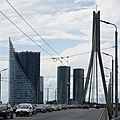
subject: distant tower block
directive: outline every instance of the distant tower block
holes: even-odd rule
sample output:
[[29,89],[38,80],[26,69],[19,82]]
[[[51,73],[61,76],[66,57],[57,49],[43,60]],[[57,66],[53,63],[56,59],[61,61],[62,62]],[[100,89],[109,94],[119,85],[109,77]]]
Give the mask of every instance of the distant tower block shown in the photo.
[[57,69],[57,99],[59,103],[64,104],[69,104],[70,96],[70,67],[68,66],[59,66]]
[[44,77],[42,76],[40,76],[40,96],[39,100],[40,98],[40,103],[43,103],[43,99],[44,89]]
[[76,69],[74,69],[73,72],[73,100],[76,102],[74,103],[82,104],[82,97],[84,86],[84,69],[78,68]]

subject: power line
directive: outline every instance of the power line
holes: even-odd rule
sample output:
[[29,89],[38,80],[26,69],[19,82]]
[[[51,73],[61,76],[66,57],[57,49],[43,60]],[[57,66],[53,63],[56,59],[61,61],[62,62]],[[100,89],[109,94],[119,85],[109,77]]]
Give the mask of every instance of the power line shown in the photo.
[[[67,56],[60,57],[62,58],[60,59],[67,58],[74,57],[86,54],[91,53],[87,51],[88,52],[78,53],[80,54],[75,54]],[[53,59],[57,61],[57,60],[61,58],[57,57],[59,58],[55,57],[57,58],[44,58],[41,60],[49,59]],[[102,50],[104,50],[114,48],[114,46],[110,46],[112,47],[109,47],[101,49]]]
[[[38,44],[30,37],[22,30],[10,19],[1,11],[0,12],[1,14],[13,24],[17,29],[21,32],[29,39],[36,45],[49,55],[52,57],[55,57],[53,55],[48,52],[44,49]],[[61,61],[62,65],[64,64],[62,63]]]
[[[71,66],[69,62],[64,58],[66,57],[62,57],[52,46],[45,41],[37,31],[33,28],[23,16],[19,13],[11,3],[7,0],[6,1],[11,7],[22,19],[34,32],[38,37],[39,35],[39,38],[53,50],[59,57],[58,61],[59,60],[62,64],[62,60],[59,59],[62,59],[64,60]],[[79,55],[77,54],[75,55],[67,56],[67,58]],[[88,53],[90,52],[85,52]],[[84,52],[83,54],[85,54]]]
[[[57,76],[44,76],[44,78],[57,78]],[[70,77],[73,77],[73,75],[70,75]]]
[[[8,0],[5,1],[12,7],[12,8],[22,19],[34,32],[47,46],[48,44],[48,47],[52,49],[60,58],[61,56],[51,45],[47,43],[35,29],[30,25],[27,21],[15,8]],[[69,65],[70,65],[70,63],[64,59]]]
[[35,44],[48,54],[53,57],[52,55],[45,50],[38,44],[31,38],[22,30],[11,20],[1,11],[0,11],[2,15],[10,21],[15,27],[27,37],[33,42],[35,43],[33,44]]

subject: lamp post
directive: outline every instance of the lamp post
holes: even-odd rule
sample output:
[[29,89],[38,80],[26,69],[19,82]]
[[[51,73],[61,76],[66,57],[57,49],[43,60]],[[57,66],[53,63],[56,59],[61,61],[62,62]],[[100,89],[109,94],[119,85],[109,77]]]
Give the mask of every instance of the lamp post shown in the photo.
[[114,63],[113,56],[107,53],[102,52],[103,54],[108,56],[112,58],[112,65],[111,78],[112,88],[111,93],[112,99],[111,97],[112,109],[113,107],[113,102],[114,104],[113,99],[113,87],[114,89],[113,84],[114,80],[113,75],[114,77],[113,73],[114,75]]
[[[110,71],[110,76],[108,87],[108,103],[112,109],[112,107],[111,104],[112,106],[112,69],[111,69],[107,67],[103,67],[106,69]],[[109,77],[109,76],[105,76],[108,77]]]
[[9,68],[6,68],[0,71],[0,103],[1,101],[1,73]]
[[66,100],[67,104],[66,102],[67,106],[69,103],[69,99],[70,95],[69,97],[69,91],[70,83],[68,81],[67,86],[67,102]]
[[118,115],[118,49],[117,51],[118,47],[118,42],[117,41],[118,37],[117,26],[114,24],[113,23],[101,20],[100,19],[101,22],[112,25],[115,27],[115,117],[119,116]]
[[49,88],[53,85],[49,85],[47,88],[47,102],[49,102]]
[[57,100],[56,97],[57,96],[56,93],[57,93],[55,88],[55,102]]
[[49,88],[47,88],[47,103],[49,100]]

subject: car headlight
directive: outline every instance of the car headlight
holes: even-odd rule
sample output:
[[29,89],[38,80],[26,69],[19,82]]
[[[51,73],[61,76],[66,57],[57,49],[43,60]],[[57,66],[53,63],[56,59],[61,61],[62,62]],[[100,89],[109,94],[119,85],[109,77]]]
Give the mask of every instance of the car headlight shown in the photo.
[[4,113],[7,111],[2,111]]
[[31,110],[27,109],[26,112],[29,112]]

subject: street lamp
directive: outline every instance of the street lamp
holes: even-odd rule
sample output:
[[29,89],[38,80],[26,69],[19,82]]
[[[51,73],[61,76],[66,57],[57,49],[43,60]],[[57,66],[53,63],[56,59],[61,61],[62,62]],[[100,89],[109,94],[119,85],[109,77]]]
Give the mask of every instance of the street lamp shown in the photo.
[[1,101],[1,73],[9,68],[6,68],[0,71],[0,103]]
[[113,88],[114,77],[113,79],[114,69],[113,71],[114,67],[114,63],[113,56],[107,53],[102,52],[103,54],[108,56],[112,58],[112,67],[111,76],[112,82],[111,80],[112,84],[112,88],[111,93],[112,91],[111,95],[112,93],[112,101],[111,99],[112,106],[113,108],[113,90],[114,86]]
[[69,96],[70,98],[69,93],[70,83],[68,81],[67,83],[67,104],[66,102],[67,106],[69,103],[69,98],[70,100]]
[[100,19],[101,22],[112,25],[115,27],[115,117],[119,116],[118,115],[118,51],[117,48],[118,50],[118,45],[117,41],[118,37],[117,26],[114,24],[113,23],[101,20]]
[[47,102],[49,102],[49,88],[53,85],[49,85],[47,88]]
[[[112,83],[112,69],[111,69],[107,67],[103,67],[106,69],[110,71],[110,76],[108,87],[108,101],[109,99],[108,103],[111,107],[112,108],[111,104],[112,106],[112,85],[111,87]],[[105,76],[108,77],[109,77],[109,76]]]
[[55,91],[55,101],[58,100],[56,99],[57,95],[56,88]]

